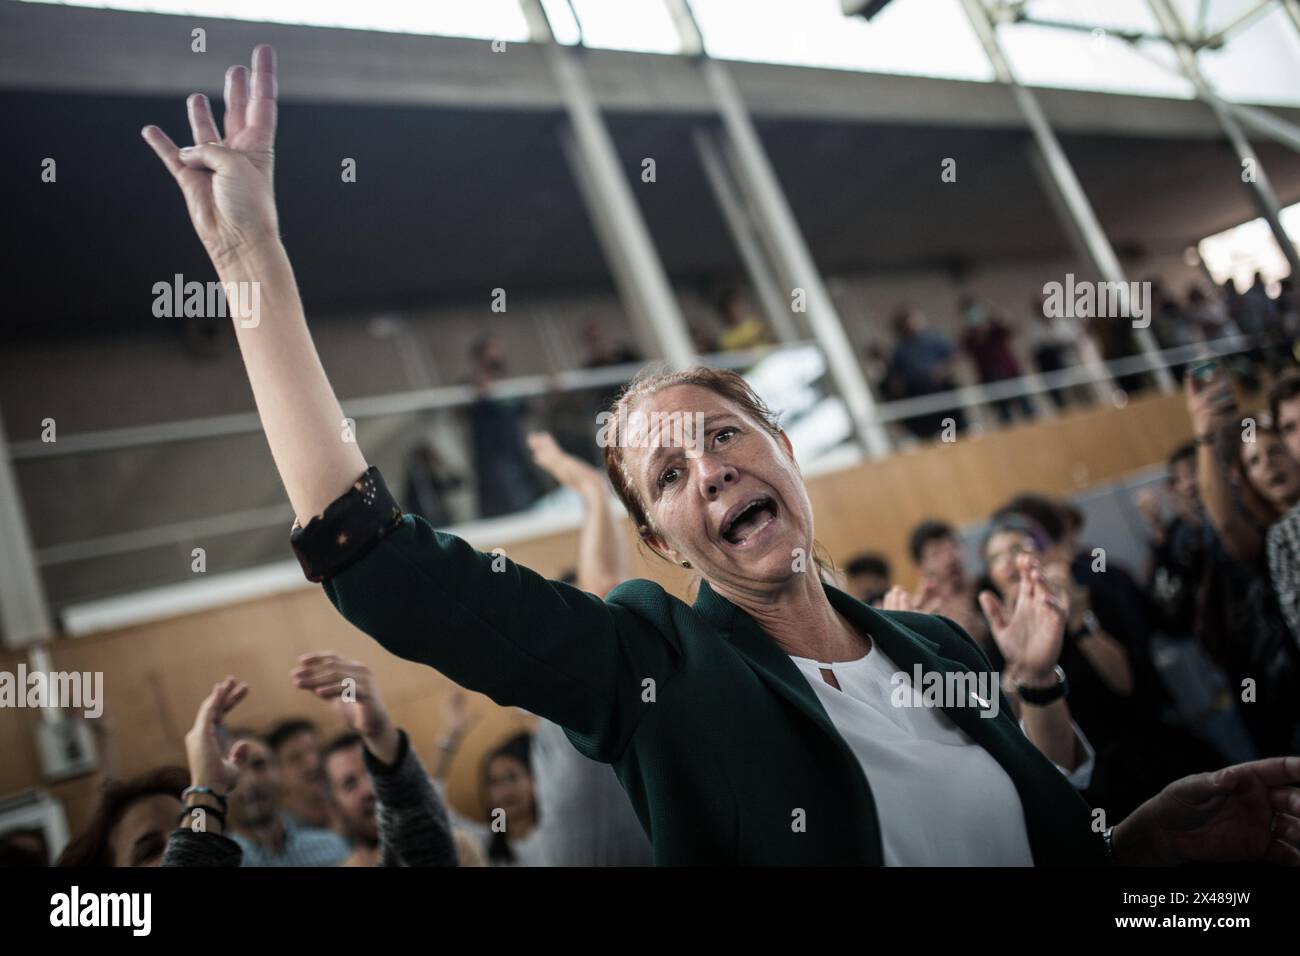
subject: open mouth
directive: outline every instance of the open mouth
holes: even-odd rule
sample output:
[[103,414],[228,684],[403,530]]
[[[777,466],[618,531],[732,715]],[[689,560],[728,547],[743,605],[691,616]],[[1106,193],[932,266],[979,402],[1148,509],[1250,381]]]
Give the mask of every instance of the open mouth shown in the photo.
[[753,498],[733,508],[724,519],[721,528],[721,536],[728,544],[741,546],[775,521],[778,513],[777,505],[770,496],[762,495]]

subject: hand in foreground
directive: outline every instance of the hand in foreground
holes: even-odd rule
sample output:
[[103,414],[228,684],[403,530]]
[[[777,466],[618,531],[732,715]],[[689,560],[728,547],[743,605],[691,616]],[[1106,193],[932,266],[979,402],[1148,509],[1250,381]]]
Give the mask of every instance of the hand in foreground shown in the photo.
[[328,701],[349,727],[361,736],[367,749],[384,764],[391,765],[397,758],[401,735],[390,718],[380,697],[377,683],[370,669],[360,662],[347,660],[331,652],[319,652],[300,656],[298,667],[290,673],[295,686]]
[[141,134],[173,175],[182,191],[195,230],[217,269],[260,243],[278,239],[279,231],[273,192],[273,164],[277,103],[277,81],[274,49],[263,44],[253,49],[252,69],[239,65],[229,67],[225,80],[225,140],[221,140],[208,98],[195,92],[186,101],[194,145],[180,150],[164,131],[153,125],[144,127]]
[[1113,845],[1115,862],[1127,865],[1175,865],[1187,862],[1268,862],[1292,866],[1300,864],[1300,756],[1270,758],[1231,766],[1219,771],[1188,776],[1169,784],[1114,828]]
[[980,592],[978,599],[999,650],[1004,657],[1015,681],[1033,686],[1053,683],[1055,679],[1053,672],[1062,650],[1067,612],[1065,604],[1051,589],[1037,558],[1027,553],[1016,557],[1019,574],[1019,583],[1013,608],[1009,614],[1002,602],[992,591]]
[[894,611],[908,611],[926,614],[941,613],[946,598],[940,586],[931,580],[923,579],[920,586],[915,594],[910,594],[899,585],[892,586],[882,599],[882,609]]
[[216,685],[199,707],[194,724],[186,735],[185,742],[192,786],[209,788],[224,797],[237,786],[242,761],[249,746],[248,741],[240,741],[227,749],[224,722],[226,716],[246,695],[248,689],[245,683],[229,677]]

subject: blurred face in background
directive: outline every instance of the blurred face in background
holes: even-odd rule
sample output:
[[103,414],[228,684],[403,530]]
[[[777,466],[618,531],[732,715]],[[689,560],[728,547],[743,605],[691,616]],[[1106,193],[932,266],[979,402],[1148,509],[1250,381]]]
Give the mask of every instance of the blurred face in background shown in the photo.
[[1278,403],[1276,427],[1286,449],[1293,459],[1300,461],[1300,395],[1289,400]]
[[282,742],[276,753],[281,775],[283,790],[281,800],[285,808],[311,825],[321,827],[329,826],[330,820],[328,797],[324,773],[320,757],[320,742],[316,732],[304,729]]
[[1022,531],[1007,530],[994,533],[986,544],[985,557],[988,574],[1009,609],[1013,606],[1017,596],[1020,578],[1016,560],[1019,555],[1039,553],[1032,536]]
[[1280,437],[1271,432],[1257,430],[1255,442],[1242,442],[1240,459],[1243,473],[1247,481],[1264,500],[1281,511],[1289,510],[1300,498],[1300,463],[1288,453]]
[[1072,523],[1068,523],[1062,533],[1062,537],[1059,544],[1062,560],[1067,560],[1072,556],[1078,553],[1081,545],[1082,530],[1080,526]]
[[954,537],[945,537],[927,541],[921,548],[918,566],[924,578],[933,584],[955,590],[962,588],[966,583],[967,578],[962,547],[959,541]]
[[346,837],[351,841],[371,847],[377,846],[379,841],[376,811],[376,799],[371,778],[365,766],[362,743],[332,753],[324,760],[330,795]]
[[265,828],[274,822],[278,811],[282,784],[279,769],[273,753],[263,741],[255,738],[248,738],[249,746],[246,761],[242,768],[238,784],[228,797],[232,828],[248,830]]
[[920,309],[913,308],[908,310],[901,326],[903,334],[907,337],[915,336],[925,329],[927,323],[926,316]]
[[1197,482],[1196,463],[1195,458],[1184,458],[1176,462],[1172,467],[1169,479],[1169,495],[1170,505],[1179,516],[1188,516],[1197,513],[1200,509],[1199,487]]
[[890,582],[885,576],[872,572],[847,576],[848,589],[852,595],[865,602],[871,603],[879,599],[889,590]]
[[505,370],[507,361],[504,345],[501,340],[494,337],[484,342],[476,357],[480,369],[491,374],[500,374]]
[[979,328],[984,326],[988,317],[986,309],[978,302],[970,301],[962,304],[960,308],[961,313],[968,327]]
[[511,755],[499,754],[489,759],[485,770],[484,791],[488,804],[489,813],[498,808],[505,811],[508,832],[512,823],[532,824],[534,799],[532,776],[523,762]]
[[109,850],[115,867],[143,867],[160,865],[168,837],[177,828],[179,817],[183,808],[180,798],[169,794],[150,794],[135,801],[127,808],[109,834]]
[[720,311],[723,324],[729,328],[737,327],[750,320],[754,317],[744,299],[738,292],[733,292],[723,301]]

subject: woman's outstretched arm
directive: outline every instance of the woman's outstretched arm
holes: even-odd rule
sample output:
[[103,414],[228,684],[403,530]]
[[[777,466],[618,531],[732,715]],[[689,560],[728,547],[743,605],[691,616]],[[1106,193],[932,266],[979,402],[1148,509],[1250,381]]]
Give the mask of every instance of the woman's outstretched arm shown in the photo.
[[192,222],[223,283],[243,283],[241,299],[258,305],[256,311],[232,318],[261,421],[279,474],[302,526],[351,487],[368,465],[349,428],[345,428],[341,408],[323,369],[308,330],[292,269],[280,239],[273,188],[277,82],[274,50],[263,44],[253,50],[252,67],[231,66],[225,78],[225,138],[221,138],[207,97],[193,93],[186,102],[194,145],[180,150],[158,126],[146,126],[141,133],[179,184]]
[[207,99],[195,93],[187,103],[195,146],[180,150],[158,127],[149,126],[141,132],[180,185],[195,229],[224,282],[257,284],[259,313],[233,319],[264,430],[283,483],[303,530],[294,550],[342,615],[393,653],[434,667],[455,681],[505,704],[520,706],[584,735],[588,755],[608,760],[621,751],[643,713],[642,686],[647,678],[662,682],[673,672],[669,646],[648,623],[628,611],[566,586],[553,583],[503,557],[478,553],[458,537],[434,532],[421,518],[402,516],[377,479],[363,477],[368,464],[352,437],[311,340],[293,274],[279,236],[272,183],[276,101],[275,59],[269,45],[254,49],[252,69],[231,67],[226,76],[225,139],[220,138]]

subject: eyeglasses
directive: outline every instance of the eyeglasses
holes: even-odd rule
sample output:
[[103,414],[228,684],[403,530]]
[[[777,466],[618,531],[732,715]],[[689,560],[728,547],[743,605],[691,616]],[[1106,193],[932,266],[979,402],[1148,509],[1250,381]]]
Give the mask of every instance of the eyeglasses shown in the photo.
[[1008,563],[1013,563],[1021,554],[1036,554],[1037,550],[1032,541],[1025,541],[989,554],[986,559],[990,567],[1001,567]]

